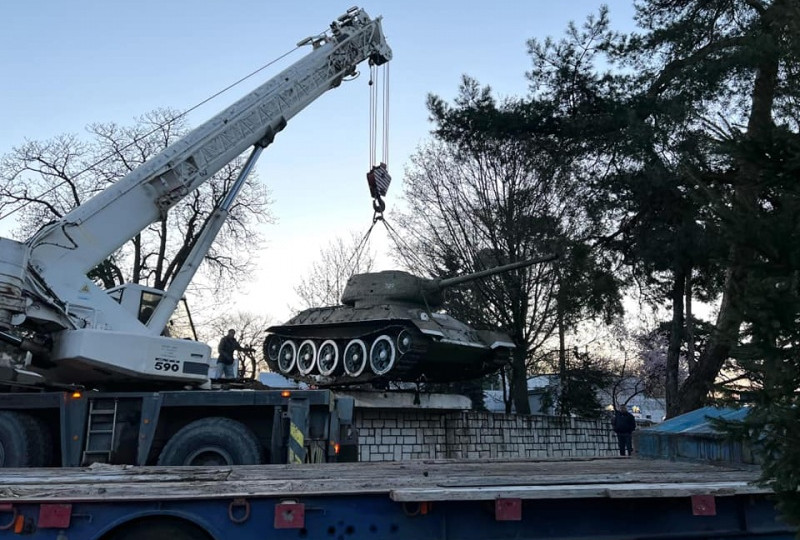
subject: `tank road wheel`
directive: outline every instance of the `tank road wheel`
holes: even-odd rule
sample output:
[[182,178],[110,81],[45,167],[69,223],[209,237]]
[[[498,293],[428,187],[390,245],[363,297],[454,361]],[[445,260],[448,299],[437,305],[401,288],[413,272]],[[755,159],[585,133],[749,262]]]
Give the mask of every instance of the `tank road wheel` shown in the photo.
[[277,362],[279,357],[279,353],[282,342],[282,339],[278,336],[273,334],[267,337],[264,346],[264,353],[267,357],[267,358],[273,362]]
[[344,351],[343,357],[343,361],[345,372],[352,377],[360,376],[366,366],[367,356],[366,344],[361,339],[352,339],[347,345]]
[[315,343],[311,340],[306,340],[301,343],[297,353],[297,366],[301,375],[307,375],[311,373],[316,365],[317,355],[317,348]]
[[399,354],[404,354],[408,352],[411,348],[412,342],[412,337],[411,333],[407,329],[403,329],[397,337],[396,342],[397,350]]
[[390,336],[386,335],[380,335],[373,343],[370,349],[370,353],[369,357],[371,370],[377,375],[383,375],[390,371],[394,364],[396,353],[395,346]]
[[339,364],[339,356],[338,347],[333,340],[326,340],[320,346],[317,357],[317,362],[320,374],[324,376],[330,376],[334,374]]
[[261,446],[257,438],[249,428],[240,422],[224,417],[212,417],[197,420],[188,424],[175,433],[164,447],[158,459],[158,465],[191,466],[252,465],[261,463],[262,453]]
[[280,347],[278,357],[278,366],[280,371],[285,374],[289,373],[294,369],[297,355],[297,348],[295,344],[292,340],[286,340]]

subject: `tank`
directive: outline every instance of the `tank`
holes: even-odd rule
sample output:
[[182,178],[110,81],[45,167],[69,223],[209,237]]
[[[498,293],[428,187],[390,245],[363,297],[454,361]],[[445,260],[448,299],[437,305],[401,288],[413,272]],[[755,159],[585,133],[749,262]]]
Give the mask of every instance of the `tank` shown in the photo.
[[342,305],[304,310],[285,323],[269,327],[264,344],[264,356],[271,370],[293,379],[323,386],[353,385],[372,382],[409,381],[448,382],[475,378],[497,370],[509,361],[514,344],[509,336],[499,331],[477,330],[441,311],[445,303],[444,292],[447,288],[496,274],[551,260],[556,256],[546,256],[496,267],[470,274],[444,279],[430,279],[395,270],[353,275],[348,281],[341,299]]

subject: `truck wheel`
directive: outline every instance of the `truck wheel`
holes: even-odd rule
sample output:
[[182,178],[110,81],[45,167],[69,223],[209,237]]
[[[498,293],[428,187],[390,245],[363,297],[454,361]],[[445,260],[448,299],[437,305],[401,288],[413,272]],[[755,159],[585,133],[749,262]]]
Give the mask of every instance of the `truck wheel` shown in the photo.
[[172,436],[163,449],[158,459],[158,465],[188,466],[219,465],[243,465],[260,464],[262,460],[262,452],[260,443],[250,429],[238,421],[223,417],[213,417],[198,420],[186,425]]
[[145,518],[133,524],[124,525],[121,529],[104,538],[104,540],[211,540],[210,536],[198,527],[192,524],[176,521],[157,521],[149,520]]
[[53,435],[49,425],[43,419],[36,417],[31,417],[32,422],[31,427],[31,437],[33,445],[32,452],[32,467],[48,467],[53,465],[53,460],[55,452],[54,446]]
[[36,466],[36,457],[40,452],[36,445],[34,420],[28,415],[14,411],[0,411],[0,467],[16,468]]

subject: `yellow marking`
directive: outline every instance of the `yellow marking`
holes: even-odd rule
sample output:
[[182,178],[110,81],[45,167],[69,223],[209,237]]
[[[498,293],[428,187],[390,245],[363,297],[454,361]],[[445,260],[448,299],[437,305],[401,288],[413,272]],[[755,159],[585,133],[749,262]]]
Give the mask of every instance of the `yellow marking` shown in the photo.
[[290,423],[290,436],[299,446],[301,449],[304,445],[304,434],[294,423]]

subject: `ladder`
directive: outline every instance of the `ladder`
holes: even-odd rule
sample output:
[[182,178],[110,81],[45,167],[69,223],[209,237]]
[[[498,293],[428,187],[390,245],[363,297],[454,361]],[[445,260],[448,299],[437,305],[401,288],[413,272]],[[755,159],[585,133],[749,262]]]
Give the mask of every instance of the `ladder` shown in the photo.
[[109,463],[114,448],[116,425],[117,421],[118,399],[92,399],[89,403],[89,407],[85,447],[82,457],[82,466],[97,462]]

